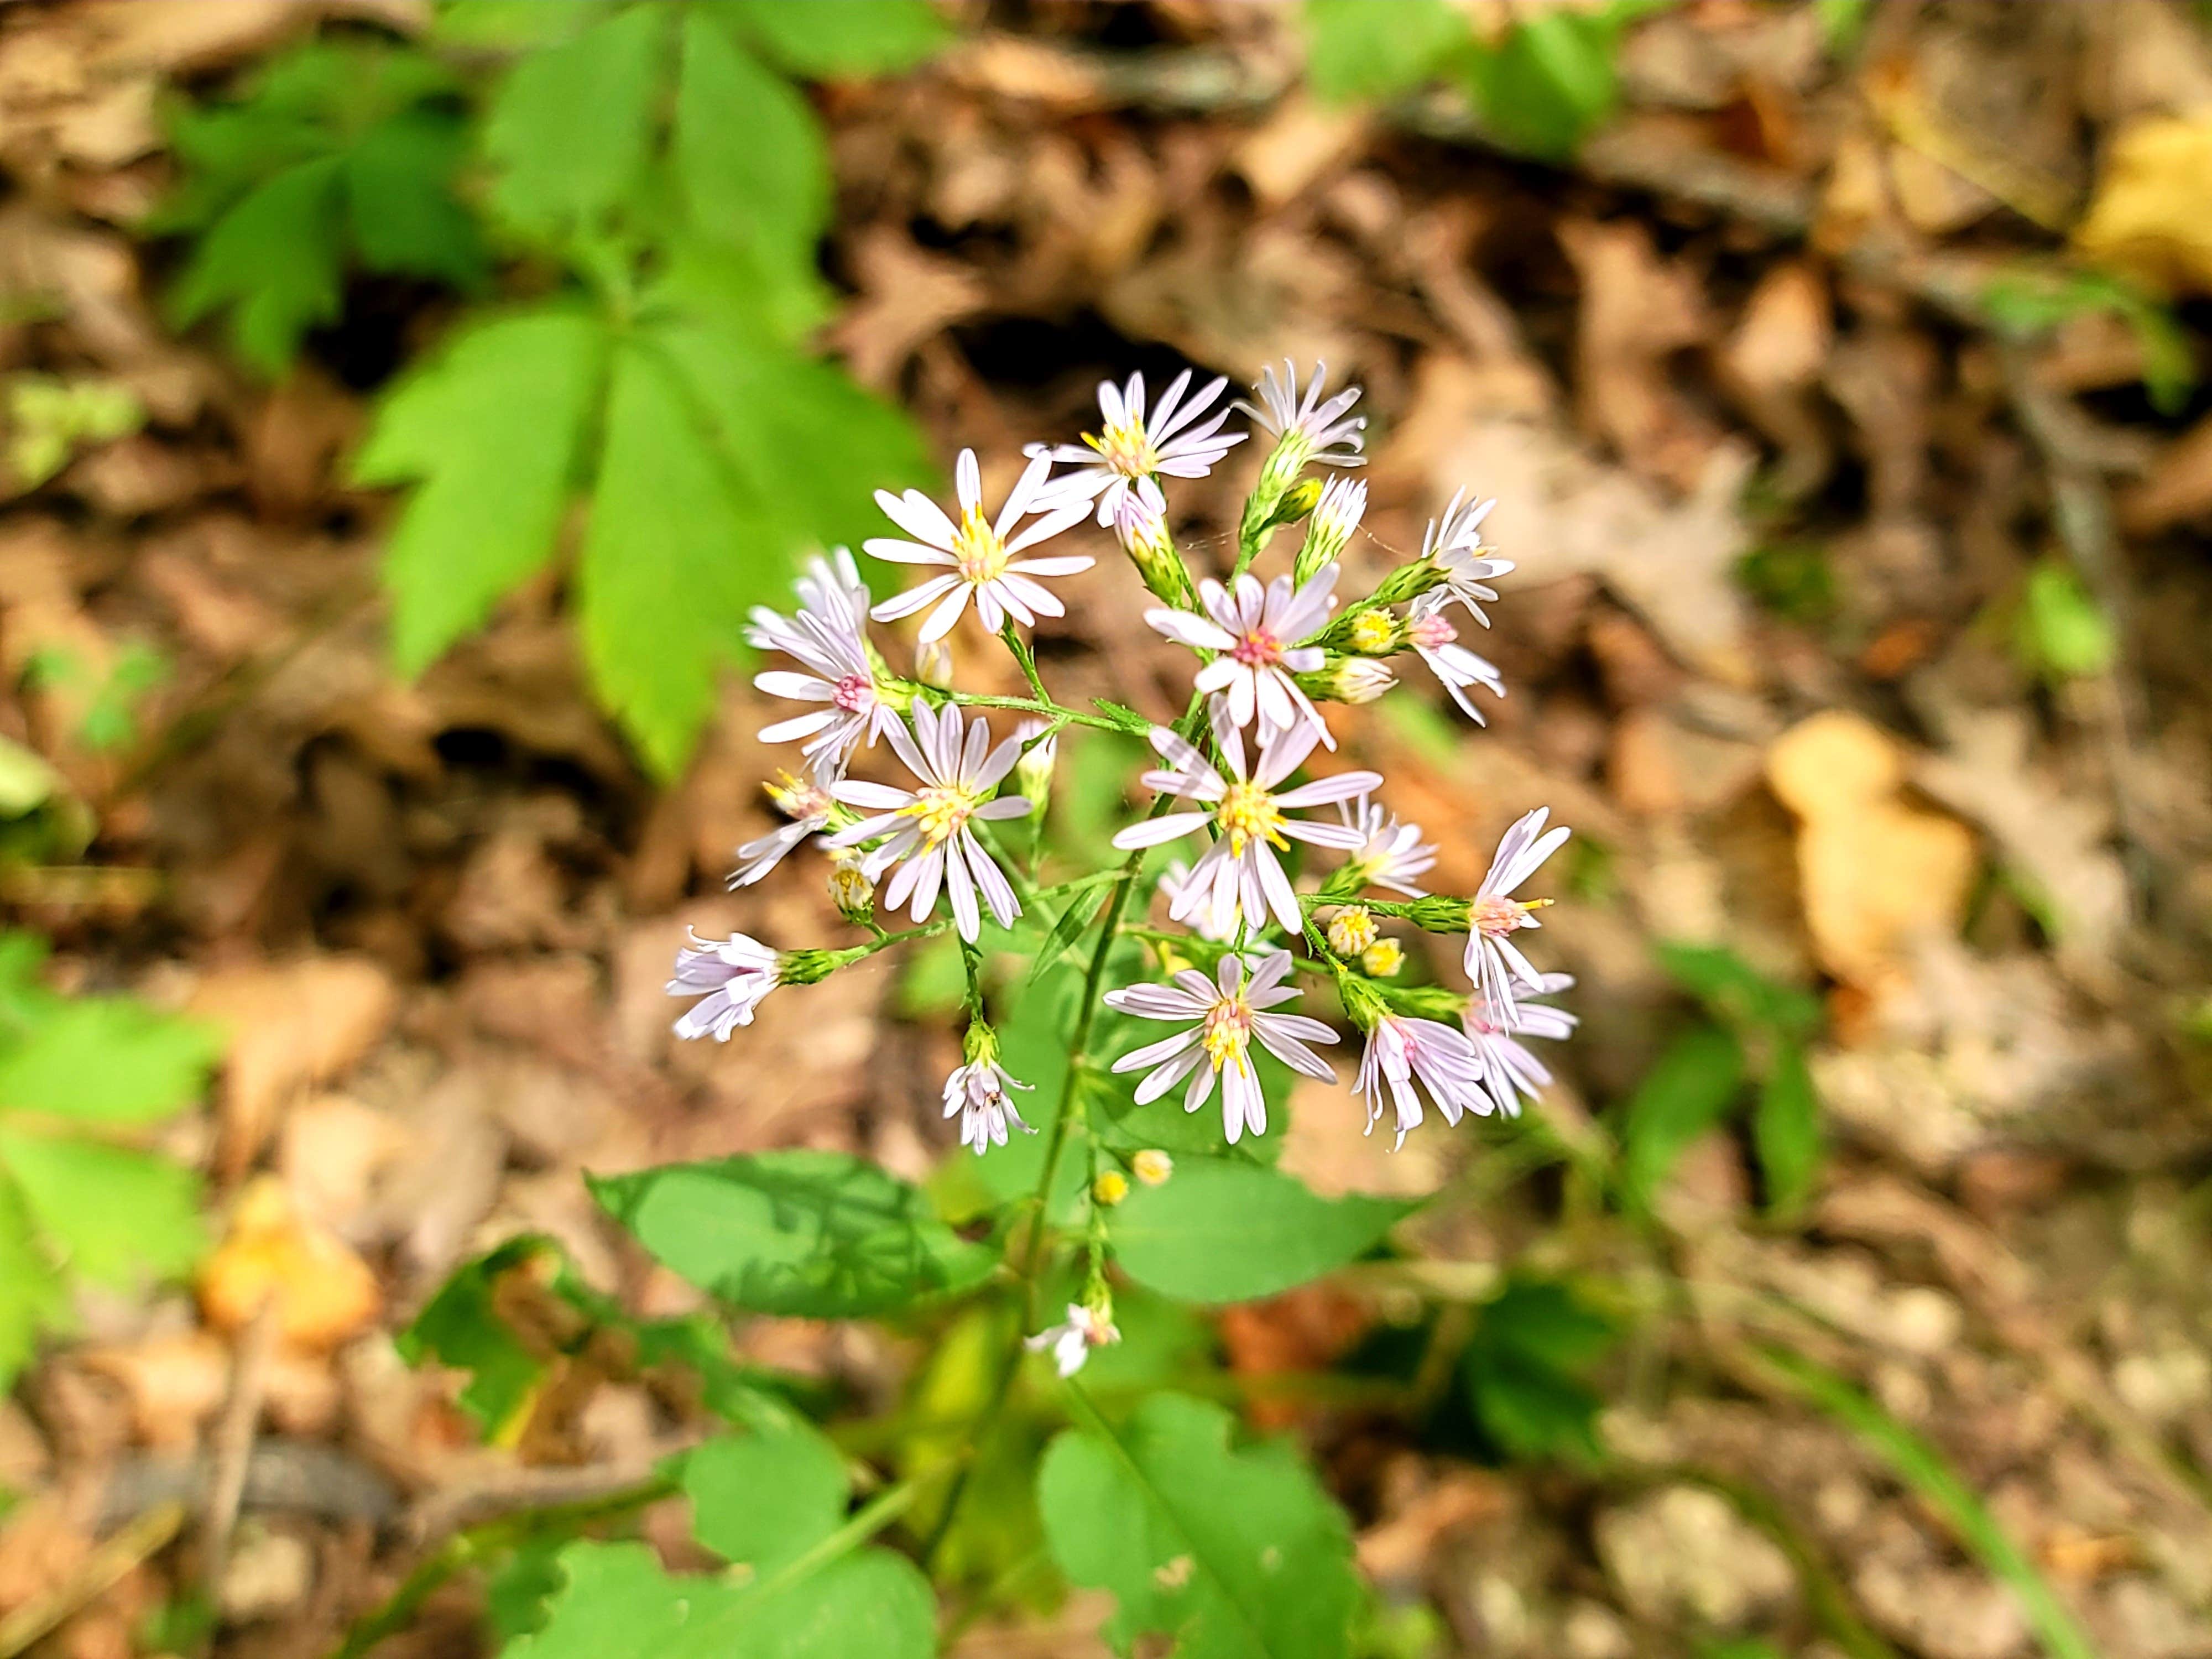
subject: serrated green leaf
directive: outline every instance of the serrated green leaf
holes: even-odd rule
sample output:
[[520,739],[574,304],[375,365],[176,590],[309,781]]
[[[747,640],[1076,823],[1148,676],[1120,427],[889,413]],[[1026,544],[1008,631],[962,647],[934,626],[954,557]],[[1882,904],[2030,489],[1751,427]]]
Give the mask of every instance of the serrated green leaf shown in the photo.
[[747,1564],[763,1578],[797,1559],[831,1533],[844,1516],[850,1487],[842,1457],[827,1439],[811,1426],[794,1425],[781,1431],[720,1437],[690,1452],[684,1462],[680,1483],[693,1505],[693,1532],[698,1541],[729,1562]]
[[842,0],[828,6],[817,0],[729,0],[730,12],[754,40],[791,74],[812,78],[898,71],[923,61],[948,40],[951,33],[925,0]]
[[465,135],[458,120],[442,112],[416,110],[402,112],[371,129],[344,159],[344,181],[349,226],[362,263],[368,270],[439,277],[465,291],[478,287],[487,273],[487,256],[476,222],[453,195],[449,183],[463,154]]
[[5,1390],[33,1354],[40,1332],[59,1328],[67,1321],[69,1310],[65,1286],[40,1247],[21,1190],[0,1170],[0,1390]]
[[547,1372],[544,1361],[520,1340],[497,1308],[496,1293],[499,1279],[555,1249],[545,1239],[526,1237],[511,1241],[458,1268],[394,1340],[398,1353],[411,1365],[427,1358],[471,1373],[458,1398],[487,1441],[503,1444],[521,1427]]
[[163,1013],[126,997],[58,998],[40,1012],[19,1043],[0,1049],[0,1118],[12,1112],[118,1125],[148,1124],[172,1115],[196,1100],[222,1044],[218,1033],[201,1023]]
[[1171,1636],[1179,1659],[1345,1659],[1358,1595],[1346,1522],[1291,1448],[1278,1443],[1232,1449],[1231,1417],[1218,1407],[1171,1394],[1147,1399],[1118,1431],[1097,1419],[1055,1438],[1039,1469],[1038,1496],[1054,1556],[1073,1583],[1110,1590],[1120,1604],[1108,1633],[1124,1647],[1147,1632]]
[[983,1280],[997,1263],[994,1251],[962,1240],[933,1214],[926,1195],[872,1163],[840,1153],[795,1150],[660,1168],[592,1181],[593,1194],[661,1263],[726,1303],[763,1312],[827,1318],[859,1317],[905,1309],[919,1298],[963,1291]]
[[1766,1077],[1762,1080],[1753,1120],[1753,1139],[1771,1210],[1781,1216],[1794,1215],[1812,1195],[1821,1158],[1822,1139],[1819,1103],[1803,1049],[1794,1042],[1778,1044]]
[[547,561],[566,508],[588,412],[603,375],[607,337],[597,318],[563,307],[549,307],[486,321],[470,328],[385,398],[370,437],[354,463],[355,477],[363,483],[420,483],[394,529],[385,556],[385,578],[394,596],[393,652],[401,672],[417,674],[460,635],[480,623],[495,601]]
[[1735,1039],[1727,1032],[1708,1025],[1686,1032],[1662,1054],[1631,1096],[1622,1121],[1622,1176],[1631,1196],[1648,1206],[1688,1145],[1723,1117],[1737,1098],[1742,1079],[1742,1054]]
[[232,307],[232,338],[242,358],[262,372],[275,375],[289,362],[307,329],[337,319],[341,297],[343,207],[340,161],[326,156],[299,164],[261,183],[217,221],[196,248],[174,292],[173,305],[179,325],[189,325],[218,308]]
[[191,1172],[161,1156],[46,1132],[0,1127],[0,1165],[14,1181],[32,1219],[59,1265],[70,1274],[121,1289],[182,1273],[198,1259],[206,1242],[198,1208],[199,1183]]
[[1473,43],[1468,18],[1444,0],[1399,0],[1382,6],[1370,0],[1306,0],[1303,17],[1307,42],[1307,79],[1317,94],[1332,101],[1387,99],[1413,89],[1443,70],[1453,54]]
[[926,1583],[909,1562],[878,1549],[843,1556],[793,1582],[734,1585],[721,1578],[666,1573],[649,1547],[637,1543],[576,1543],[562,1551],[558,1563],[566,1582],[547,1606],[543,1627],[506,1647],[504,1659],[924,1659],[934,1650],[935,1603]]
[[696,236],[738,245],[772,281],[809,287],[814,280],[813,249],[830,211],[830,182],[825,144],[811,109],[794,88],[738,45],[719,13],[694,9],[684,20],[672,159]]
[[1116,1259],[1131,1278],[1163,1294],[1193,1303],[1226,1303],[1274,1295],[1356,1260],[1414,1206],[1399,1200],[1353,1195],[1334,1200],[1320,1198],[1292,1176],[1251,1164],[1194,1158],[1179,1158],[1173,1176],[1159,1188],[1139,1187],[1109,1217],[1109,1236]]
[[519,62],[495,96],[485,119],[483,147],[499,173],[489,198],[499,216],[526,234],[552,236],[590,228],[639,191],[647,173],[673,9],[643,4],[615,13],[567,41],[530,52]]

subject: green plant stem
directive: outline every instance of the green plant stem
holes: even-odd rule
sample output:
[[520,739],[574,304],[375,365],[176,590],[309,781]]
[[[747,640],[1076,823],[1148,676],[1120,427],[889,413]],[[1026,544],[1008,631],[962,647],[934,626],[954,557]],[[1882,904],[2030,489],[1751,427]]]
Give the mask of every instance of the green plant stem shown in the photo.
[[1127,733],[1129,727],[1109,719],[1069,709],[1046,698],[1028,698],[963,692],[944,693],[945,702],[965,707],[1006,709],[1037,714],[1063,724],[1075,724],[1098,730]]
[[1053,707],[1053,699],[1042,680],[1036,667],[1033,651],[1029,643],[1022,638],[1012,619],[1009,617],[1000,629],[1000,636],[1021,668],[1037,702]]
[[921,1486],[939,1471],[891,1486],[856,1511],[841,1526],[759,1583],[758,1593],[763,1596],[788,1586],[875,1536],[910,1508],[919,1497]]

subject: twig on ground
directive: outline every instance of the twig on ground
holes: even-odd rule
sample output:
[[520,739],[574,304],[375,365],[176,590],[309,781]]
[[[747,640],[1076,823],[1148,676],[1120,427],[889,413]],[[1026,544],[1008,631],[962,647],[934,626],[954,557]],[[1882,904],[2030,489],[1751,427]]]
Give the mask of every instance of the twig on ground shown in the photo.
[[211,1595],[221,1578],[241,1501],[281,1322],[279,1300],[273,1293],[264,1298],[256,1316],[239,1338],[235,1346],[229,1395],[211,1439],[211,1471],[199,1532],[199,1572]]
[[98,1548],[65,1578],[0,1620],[0,1659],[12,1659],[76,1613],[173,1540],[183,1527],[189,1512],[182,1503],[168,1502],[142,1513]]

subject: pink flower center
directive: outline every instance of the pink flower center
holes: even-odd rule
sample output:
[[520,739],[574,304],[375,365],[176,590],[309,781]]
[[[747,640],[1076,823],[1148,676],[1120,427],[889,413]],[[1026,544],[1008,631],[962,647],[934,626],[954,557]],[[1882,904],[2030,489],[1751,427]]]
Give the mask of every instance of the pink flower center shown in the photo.
[[1249,631],[1239,637],[1230,653],[1234,660],[1250,667],[1273,666],[1280,662],[1284,649],[1283,642],[1263,627]]
[[1417,647],[1433,650],[1455,641],[1457,636],[1455,629],[1439,610],[1430,612],[1413,620],[1409,627],[1409,638]]
[[834,689],[833,702],[839,709],[848,713],[864,712],[872,707],[875,700],[872,684],[869,678],[856,675],[848,675],[839,680]]
[[1501,937],[1534,924],[1529,914],[1534,906],[1501,896],[1489,896],[1474,899],[1471,911],[1471,924],[1475,931],[1487,937]]
[[1246,1067],[1246,1046],[1251,1027],[1252,1010],[1240,997],[1216,1001],[1206,1013],[1202,1045],[1214,1070],[1218,1072],[1233,1060],[1241,1073]]

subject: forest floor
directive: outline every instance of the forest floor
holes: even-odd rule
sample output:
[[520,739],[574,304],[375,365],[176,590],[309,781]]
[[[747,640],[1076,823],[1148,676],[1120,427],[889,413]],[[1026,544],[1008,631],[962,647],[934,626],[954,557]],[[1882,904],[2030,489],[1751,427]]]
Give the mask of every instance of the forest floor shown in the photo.
[[[1457,489],[1498,497],[1489,538],[1517,563],[1482,645],[1510,688],[1479,733],[1449,710],[1342,725],[1346,763],[1375,764],[1442,849],[1435,886],[1469,891],[1504,823],[1545,803],[1586,842],[1543,935],[1583,1021],[1543,1110],[1569,1134],[1625,1099],[1690,1010],[1654,947],[1708,942],[1826,1000],[1813,1066],[1832,1146],[1805,1212],[1770,1219],[1741,1125],[1697,1139],[1661,1201],[1659,1250],[1560,1210],[1545,1182],[1443,1206],[1405,1237],[1443,1281],[1539,1246],[1688,1305],[1696,1343],[1632,1348],[1603,1416],[1603,1472],[1480,1465],[1413,1443],[1389,1415],[1269,1390],[1258,1419],[1315,1446],[1388,1598],[1431,1603],[1462,1651],[1577,1659],[1685,1651],[1686,1631],[1758,1631],[1803,1654],[1845,1651],[1778,1535],[1816,1560],[1872,1639],[1935,1659],[2009,1659],[2039,1646],[2019,1601],[1859,1434],[1811,1408],[1756,1361],[1759,1337],[1785,1328],[1941,1451],[2112,1659],[2212,1656],[2212,1316],[2205,961],[2212,934],[2212,404],[2154,409],[2139,340],[2108,310],[2010,336],[1977,313],[1978,286],[2021,258],[2052,256],[2130,125],[2212,112],[2212,52],[2188,12],[2156,4],[1877,6],[1852,69],[1827,54],[1814,9],[1690,4],[1638,27],[1621,58],[1626,112],[1567,167],[1516,161],[1463,137],[1449,106],[1335,110],[1302,92],[1288,9],[1041,6],[901,81],[825,93],[842,194],[827,268],[848,293],[832,348],[1001,487],[1025,444],[1092,425],[1098,380],[1317,360],[1365,387],[1373,505],[1349,559],[1364,579],[1402,559]],[[558,1238],[590,1279],[657,1312],[688,1307],[683,1287],[615,1243],[578,1176],[786,1145],[855,1149],[918,1179],[952,1146],[935,1082],[956,1060],[953,1025],[886,966],[831,1000],[768,1004],[744,1048],[674,1043],[662,983],[684,931],[834,939],[829,899],[798,881],[725,894],[732,848],[769,824],[763,699],[734,679],[708,744],[678,786],[653,788],[588,700],[551,580],[410,685],[390,672],[374,561],[393,503],[343,480],[370,389],[445,319],[414,290],[368,284],[293,375],[270,388],[156,320],[166,252],[125,234],[167,176],[143,131],[159,87],[229,69],[318,9],[407,20],[398,5],[301,6],[196,33],[169,7],[16,6],[0,13],[0,367],[98,369],[133,388],[149,421],[0,506],[0,674],[62,648],[98,672],[0,701],[0,729],[51,759],[99,823],[83,862],[6,872],[9,915],[53,939],[61,976],[209,1014],[239,1031],[212,1108],[171,1137],[210,1176],[228,1233],[196,1290],[96,1304],[1,1408],[0,1617],[51,1594],[160,1496],[207,1509],[211,1470],[262,1436],[220,1588],[226,1653],[327,1651],[457,1518],[632,1479],[687,1428],[653,1389],[583,1368],[513,1447],[475,1446],[447,1376],[403,1364],[392,1337],[460,1259],[520,1231]],[[1105,558],[1037,639],[1060,684],[1164,714],[1189,665],[1116,598]],[[1324,1188],[1415,1194],[1469,1178],[1474,1140],[1367,1141],[1348,1090],[1300,1087],[1285,1158]],[[1389,1294],[1352,1279],[1224,1316],[1222,1349],[1237,1376],[1322,1371],[1390,1316]],[[740,1346],[868,1400],[895,1395],[917,1355],[839,1327],[756,1320]],[[177,1586],[150,1549],[69,1611],[51,1650],[79,1659],[126,1654]],[[150,649],[167,667],[122,749],[80,741],[94,690]],[[1053,1620],[984,1621],[957,1652],[1103,1653],[1082,1601]],[[456,1583],[386,1654],[469,1651],[474,1592]],[[1182,492],[1199,559],[1218,561],[1242,475],[1235,465]],[[235,1286],[275,1252],[297,1280],[279,1329]],[[2166,227],[2207,287],[2202,188]],[[1718,1490],[1763,1494],[1784,1520],[1757,1528]],[[2083,609],[2110,659],[2063,659]]]

